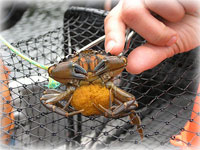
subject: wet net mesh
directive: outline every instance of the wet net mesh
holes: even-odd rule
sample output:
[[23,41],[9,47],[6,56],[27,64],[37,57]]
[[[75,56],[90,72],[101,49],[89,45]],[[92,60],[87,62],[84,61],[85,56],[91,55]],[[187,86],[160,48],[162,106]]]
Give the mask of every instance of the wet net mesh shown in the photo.
[[[114,81],[118,87],[134,95],[138,101],[139,105],[137,112],[141,119],[144,132],[144,138],[142,141],[135,126],[130,124],[128,117],[117,119],[110,119],[102,116],[96,117],[92,116],[88,117],[77,115],[66,118],[46,109],[40,102],[40,98],[47,87],[48,81],[48,76],[45,70],[38,68],[19,57],[3,45],[1,48],[2,53],[0,67],[1,78],[0,83],[2,88],[1,89],[0,115],[1,119],[1,145],[7,148],[11,147],[14,149],[31,148],[29,147],[39,148],[44,147],[52,149],[59,149],[60,147],[68,149],[74,147],[78,149],[89,148],[112,148],[157,149],[176,149],[169,142],[170,139],[174,139],[174,135],[179,133],[184,130],[184,126],[187,121],[193,122],[190,118],[196,96],[199,77],[198,67],[197,50],[193,50],[189,52],[180,54],[166,60],[154,68],[137,75],[132,75],[124,70]],[[32,59],[42,64],[49,65],[57,63],[70,53],[76,51],[104,34],[104,29],[103,22],[107,12],[94,9],[72,7],[65,12],[64,23],[64,27],[57,28],[43,35],[16,43],[11,43],[24,54],[28,56]],[[132,40],[129,48],[130,50],[146,42],[138,35],[135,35]],[[103,50],[105,44],[101,43],[91,49],[98,50]],[[65,86],[61,86],[60,89],[65,89]],[[190,140],[187,144],[192,146]],[[200,113],[195,112],[197,116]],[[200,134],[195,133],[197,137]]]

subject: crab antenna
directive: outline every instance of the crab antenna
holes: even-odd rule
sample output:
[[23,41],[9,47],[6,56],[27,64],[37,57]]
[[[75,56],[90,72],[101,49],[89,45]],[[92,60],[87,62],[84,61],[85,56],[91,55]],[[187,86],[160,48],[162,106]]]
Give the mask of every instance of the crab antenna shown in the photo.
[[24,59],[25,60],[38,67],[45,70],[48,70],[48,66],[39,64],[39,63],[31,59],[23,54],[13,46],[0,35],[0,41],[5,45],[13,52],[17,55]]

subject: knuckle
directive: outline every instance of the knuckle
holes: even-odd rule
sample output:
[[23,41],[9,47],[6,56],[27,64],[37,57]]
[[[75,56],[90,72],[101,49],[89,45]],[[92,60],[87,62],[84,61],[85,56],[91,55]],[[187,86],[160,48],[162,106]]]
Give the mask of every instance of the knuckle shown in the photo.
[[169,52],[167,56],[167,58],[171,57],[177,54],[181,53],[181,49],[183,49],[183,45],[182,45],[179,43],[175,43],[171,48],[170,46]]
[[151,39],[153,42],[153,44],[161,45],[165,45],[170,39],[171,38],[171,34],[169,34],[170,32],[169,31],[170,29],[165,25],[163,24],[165,23],[161,23],[161,28],[162,29],[158,30],[157,34],[155,34],[155,36],[150,37],[153,39]]

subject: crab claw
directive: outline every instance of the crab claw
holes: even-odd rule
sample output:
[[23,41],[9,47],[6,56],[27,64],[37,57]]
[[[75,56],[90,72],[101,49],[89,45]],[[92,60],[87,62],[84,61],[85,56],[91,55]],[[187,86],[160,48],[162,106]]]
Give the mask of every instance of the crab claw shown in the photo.
[[96,75],[100,75],[106,72],[114,71],[119,70],[123,70],[126,66],[127,62],[126,57],[122,56],[121,57],[117,56],[106,56],[103,60],[99,62],[99,64],[95,67],[94,71]]
[[50,67],[48,69],[49,76],[58,81],[62,83],[66,81],[66,80],[73,79],[86,79],[87,77],[87,71],[79,65],[75,63],[71,62],[64,62],[57,64]]

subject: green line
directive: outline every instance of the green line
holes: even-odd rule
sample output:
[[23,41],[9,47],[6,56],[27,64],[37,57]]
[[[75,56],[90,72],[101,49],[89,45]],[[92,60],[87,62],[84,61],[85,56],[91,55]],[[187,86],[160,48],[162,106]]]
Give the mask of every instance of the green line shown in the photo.
[[34,65],[42,69],[47,70],[48,70],[48,66],[39,64],[39,63],[31,59],[23,54],[14,47],[9,43],[0,35],[0,42],[1,40],[3,44],[4,44],[12,51],[17,55],[29,62]]
[[[26,56],[23,54],[9,43],[0,35],[0,42],[1,40],[3,44],[4,44],[12,51],[17,55],[24,59],[25,60],[38,67],[45,70],[48,70],[49,67],[44,65],[42,65]],[[60,86],[60,83],[49,77],[49,82],[47,87],[50,88],[56,89],[56,88]]]

